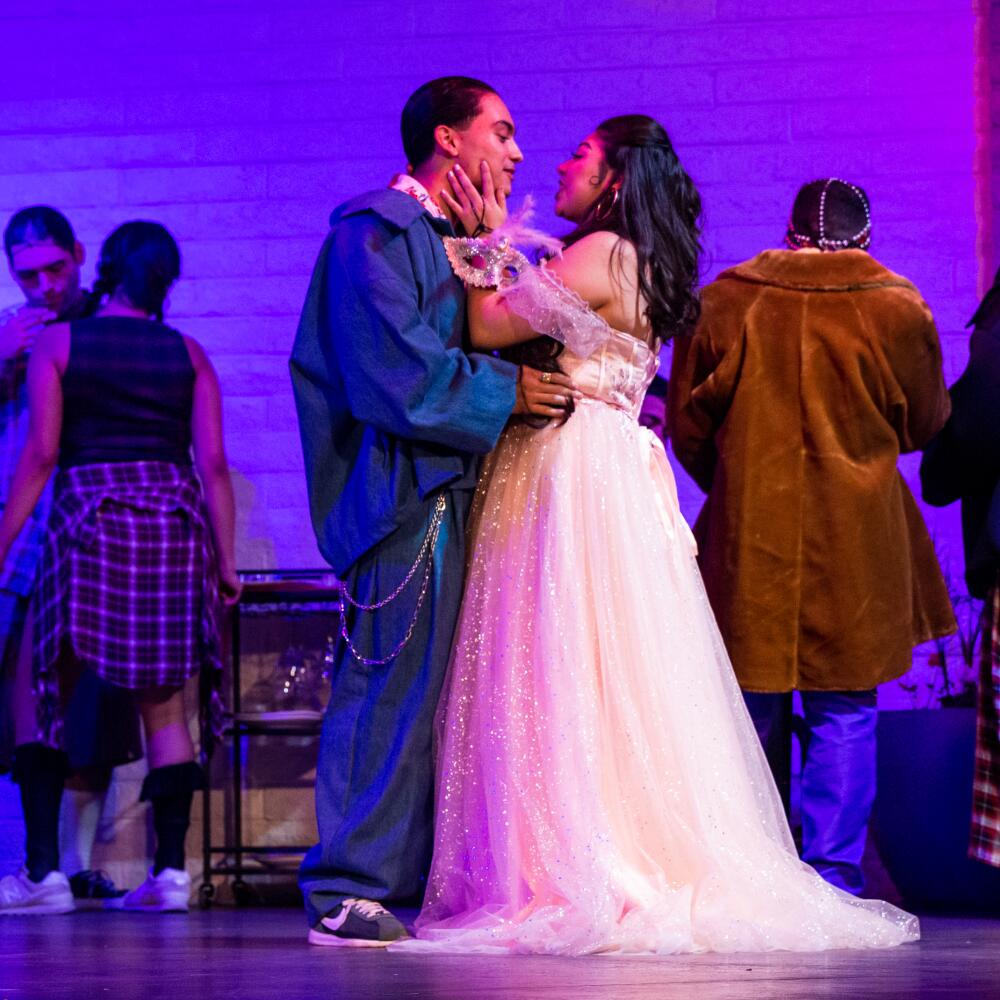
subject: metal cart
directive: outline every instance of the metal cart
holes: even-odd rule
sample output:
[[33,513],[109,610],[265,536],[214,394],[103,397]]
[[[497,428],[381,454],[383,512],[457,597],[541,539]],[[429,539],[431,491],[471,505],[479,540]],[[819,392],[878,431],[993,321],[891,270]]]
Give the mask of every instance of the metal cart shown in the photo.
[[243,619],[247,615],[321,613],[337,615],[340,608],[339,585],[327,570],[276,570],[267,572],[245,571],[239,573],[243,583],[242,594],[231,615],[230,679],[223,732],[215,744],[204,728],[209,706],[204,701],[211,693],[202,686],[202,761],[207,774],[212,759],[220,748],[229,748],[231,765],[223,787],[228,786],[230,793],[224,806],[223,843],[212,843],[211,781],[207,781],[203,796],[203,870],[199,898],[202,908],[210,907],[215,894],[212,876],[232,877],[233,900],[240,906],[251,900],[251,891],[245,880],[248,876],[270,874],[274,868],[259,861],[261,857],[304,854],[308,845],[261,845],[244,843],[243,823],[244,742],[260,736],[319,736],[322,716],[320,712],[290,712],[244,711],[241,667]]

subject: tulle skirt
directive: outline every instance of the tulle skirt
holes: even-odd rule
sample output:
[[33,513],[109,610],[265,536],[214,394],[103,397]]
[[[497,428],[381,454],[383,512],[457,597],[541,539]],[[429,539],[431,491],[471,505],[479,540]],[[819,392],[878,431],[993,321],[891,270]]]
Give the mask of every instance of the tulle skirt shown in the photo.
[[674,481],[661,444],[629,415],[606,404],[584,399],[563,427],[510,426],[487,461],[471,515],[468,578],[438,722],[438,773],[435,851],[425,904],[417,923],[418,938],[402,947],[419,950],[548,953],[750,951],[888,947],[919,938],[917,919],[883,902],[858,900],[828,885],[797,857],[773,780],[743,701],[701,582],[692,535],[679,512]]

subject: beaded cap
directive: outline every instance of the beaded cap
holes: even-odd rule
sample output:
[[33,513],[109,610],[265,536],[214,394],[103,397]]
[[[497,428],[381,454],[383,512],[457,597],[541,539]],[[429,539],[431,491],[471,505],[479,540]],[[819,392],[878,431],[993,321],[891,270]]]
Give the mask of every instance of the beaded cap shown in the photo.
[[[857,186],[837,178],[827,178],[823,183],[819,204],[818,235],[814,236],[801,233],[796,230],[793,217],[789,220],[785,241],[791,249],[814,247],[826,251],[838,250],[853,247],[866,250],[870,247],[872,226],[869,201],[864,192]],[[844,239],[834,239],[826,234],[826,202],[830,187],[834,184],[841,185],[854,194],[864,213],[865,224],[856,234]]]

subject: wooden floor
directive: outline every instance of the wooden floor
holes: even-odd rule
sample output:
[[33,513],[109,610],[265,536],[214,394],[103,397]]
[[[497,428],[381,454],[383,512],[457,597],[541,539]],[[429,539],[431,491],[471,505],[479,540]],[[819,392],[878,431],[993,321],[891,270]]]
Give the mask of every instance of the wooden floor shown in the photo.
[[712,1000],[842,998],[1000,998],[1000,919],[925,917],[922,942],[886,952],[617,958],[605,956],[573,959],[537,957],[426,957],[306,946],[302,914],[294,909],[215,909],[183,916],[85,912],[64,917],[0,918],[0,1000],[51,1000],[107,997],[116,1000],[259,1000],[421,998],[456,1000],[523,997],[547,1000],[640,998]]

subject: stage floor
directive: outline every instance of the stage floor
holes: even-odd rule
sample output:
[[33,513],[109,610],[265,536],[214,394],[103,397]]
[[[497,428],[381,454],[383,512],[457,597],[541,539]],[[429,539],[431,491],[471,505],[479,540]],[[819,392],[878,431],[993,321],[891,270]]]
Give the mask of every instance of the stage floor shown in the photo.
[[554,1000],[670,998],[674,1000],[745,1000],[816,998],[1000,998],[1000,919],[925,917],[923,941],[886,952],[836,952],[820,954],[713,955],[621,958],[602,956],[576,959],[535,957],[432,957],[306,946],[302,914],[292,909],[215,909],[186,916],[85,912],[64,917],[0,918],[0,999],[7,1000],[52,1000],[108,997],[117,1000],[259,1000],[421,998],[456,1000],[520,997]]

